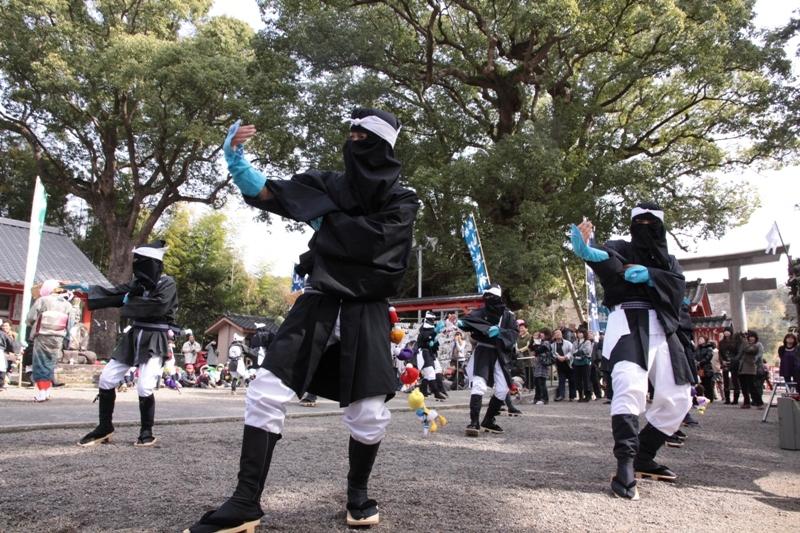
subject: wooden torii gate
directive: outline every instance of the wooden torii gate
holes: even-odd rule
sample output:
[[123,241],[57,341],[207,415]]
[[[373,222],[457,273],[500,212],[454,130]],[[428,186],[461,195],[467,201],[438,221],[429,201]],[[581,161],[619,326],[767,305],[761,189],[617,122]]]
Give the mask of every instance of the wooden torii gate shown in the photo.
[[719,283],[708,283],[706,287],[709,294],[729,294],[730,312],[734,331],[747,331],[748,327],[745,307],[744,292],[762,290],[773,290],[777,288],[776,278],[759,278],[753,279],[741,278],[741,266],[771,263],[780,261],[781,255],[788,252],[789,245],[778,247],[775,254],[765,254],[763,249],[724,255],[681,259],[679,261],[684,271],[693,271],[724,268],[728,269],[728,278]]

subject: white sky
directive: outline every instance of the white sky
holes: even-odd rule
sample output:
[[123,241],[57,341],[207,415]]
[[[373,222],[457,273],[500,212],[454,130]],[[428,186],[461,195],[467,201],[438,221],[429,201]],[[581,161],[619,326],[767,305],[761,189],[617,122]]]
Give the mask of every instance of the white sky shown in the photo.
[[[773,222],[777,222],[785,242],[800,250],[800,212],[792,207],[800,201],[800,164],[777,170],[749,170],[740,175],[730,175],[728,179],[750,183],[757,189],[762,206],[755,211],[746,225],[732,229],[720,240],[700,241],[692,244],[692,253],[675,253],[680,257],[723,254],[766,248],[766,235]],[[241,249],[246,267],[252,271],[268,263],[275,275],[289,276],[298,255],[306,250],[310,233],[303,234],[286,232],[280,222],[268,226],[253,221],[255,210],[243,204],[239,198],[231,198],[226,206],[225,211],[237,237],[235,245]],[[760,27],[775,27],[786,23],[793,11],[800,8],[800,0],[759,0],[756,5],[756,25]],[[215,0],[210,15],[226,15],[243,20],[257,29],[263,26],[255,0]],[[746,277],[777,277],[781,286],[786,278],[786,260],[784,255],[781,262],[742,268],[742,275]],[[687,280],[702,277],[706,282],[719,281],[726,277],[726,270],[687,272]],[[796,75],[798,63],[795,59]]]

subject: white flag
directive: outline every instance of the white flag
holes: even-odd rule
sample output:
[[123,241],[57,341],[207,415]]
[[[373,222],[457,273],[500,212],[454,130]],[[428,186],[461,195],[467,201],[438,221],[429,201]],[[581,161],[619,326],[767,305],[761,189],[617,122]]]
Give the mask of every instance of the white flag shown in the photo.
[[36,178],[31,213],[24,284],[19,335],[22,344],[26,345],[26,319],[31,303],[33,285],[34,285],[42,233],[45,219],[47,204],[47,194],[38,176]]
[[779,230],[776,222],[774,222],[766,236],[768,246],[765,252],[766,254],[775,253],[781,242]]

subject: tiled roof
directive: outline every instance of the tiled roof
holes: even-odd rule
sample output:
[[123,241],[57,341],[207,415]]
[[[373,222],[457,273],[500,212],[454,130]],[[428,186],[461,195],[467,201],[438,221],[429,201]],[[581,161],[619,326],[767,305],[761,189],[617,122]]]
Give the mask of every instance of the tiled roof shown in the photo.
[[[110,285],[110,283],[74,243],[71,239],[57,228],[45,226],[42,232],[41,243],[34,283],[40,283],[48,279],[79,281],[100,285]],[[23,285],[24,279],[30,223],[0,217],[0,241],[3,251],[0,255],[0,282]]]
[[727,328],[732,326],[732,319],[723,314],[720,316],[698,317],[692,317],[692,323],[694,328]]
[[256,323],[263,323],[268,330],[273,333],[277,332],[279,327],[275,322],[273,318],[253,315],[247,315],[230,313],[226,313],[218,319],[207,329],[205,333],[209,334],[217,331],[224,320],[229,321],[247,332],[256,331]]
[[692,306],[698,305],[701,301],[706,290],[706,285],[699,279],[695,281],[686,281],[686,291],[685,296],[688,297]]

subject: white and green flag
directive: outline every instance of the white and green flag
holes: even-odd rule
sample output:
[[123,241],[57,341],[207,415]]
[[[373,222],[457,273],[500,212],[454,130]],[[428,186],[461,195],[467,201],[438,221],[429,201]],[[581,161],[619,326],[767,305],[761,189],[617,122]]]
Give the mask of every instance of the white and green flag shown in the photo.
[[43,185],[37,175],[32,204],[24,284],[21,317],[19,331],[19,340],[24,344],[26,340],[26,332],[27,326],[25,321],[31,304],[32,287],[34,283],[39,253],[47,206],[47,196]]

